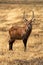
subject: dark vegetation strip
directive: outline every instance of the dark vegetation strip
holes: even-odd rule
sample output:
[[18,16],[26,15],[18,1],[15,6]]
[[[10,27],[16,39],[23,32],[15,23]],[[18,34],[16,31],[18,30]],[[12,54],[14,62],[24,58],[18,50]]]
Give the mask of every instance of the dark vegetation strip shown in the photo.
[[1,31],[5,32],[9,30],[5,27],[0,27],[0,31]]
[[0,4],[43,4],[43,1],[36,2],[38,1],[34,2],[28,2],[20,1],[22,2],[16,1],[18,2],[14,1],[12,2],[10,1],[8,2],[0,2]]

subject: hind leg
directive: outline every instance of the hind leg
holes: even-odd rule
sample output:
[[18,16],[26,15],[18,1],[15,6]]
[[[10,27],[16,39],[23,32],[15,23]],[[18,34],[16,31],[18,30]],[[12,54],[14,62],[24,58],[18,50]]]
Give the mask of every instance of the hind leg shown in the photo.
[[9,50],[12,50],[12,48],[14,40],[10,39],[9,42]]
[[23,39],[24,47],[25,47],[24,50],[25,52],[26,50],[27,39]]

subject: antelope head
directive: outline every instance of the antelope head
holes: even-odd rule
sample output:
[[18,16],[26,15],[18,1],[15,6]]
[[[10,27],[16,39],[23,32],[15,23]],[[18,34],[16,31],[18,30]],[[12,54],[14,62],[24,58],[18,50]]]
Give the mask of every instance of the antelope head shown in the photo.
[[[27,16],[24,10],[23,16],[24,22],[27,22],[28,21],[27,18],[28,14]],[[29,21],[29,22],[32,21],[33,23],[34,19],[34,11],[32,11],[32,16],[30,20]]]

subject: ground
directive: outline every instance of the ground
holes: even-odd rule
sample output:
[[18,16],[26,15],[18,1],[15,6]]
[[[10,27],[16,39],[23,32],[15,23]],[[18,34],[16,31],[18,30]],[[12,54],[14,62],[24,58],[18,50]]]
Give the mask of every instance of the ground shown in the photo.
[[[30,5],[22,5],[24,4],[18,5],[19,4],[15,5],[17,4],[0,4],[0,65],[43,65],[43,5],[36,5],[38,4]],[[33,23],[32,24],[33,28],[32,26],[32,31],[30,37],[28,39],[27,44],[27,48],[26,52],[24,52],[24,48],[23,41],[21,40],[16,40],[13,45],[13,50],[11,51],[9,51],[9,43],[8,43],[10,36],[9,38],[9,33],[8,32],[9,28],[13,25],[15,25],[15,23],[16,23],[21,26],[21,24],[22,26],[24,22],[23,19],[23,14],[24,10],[25,12],[27,16],[26,16],[28,20],[30,20],[32,16],[32,11],[34,11],[34,19],[35,19]]]

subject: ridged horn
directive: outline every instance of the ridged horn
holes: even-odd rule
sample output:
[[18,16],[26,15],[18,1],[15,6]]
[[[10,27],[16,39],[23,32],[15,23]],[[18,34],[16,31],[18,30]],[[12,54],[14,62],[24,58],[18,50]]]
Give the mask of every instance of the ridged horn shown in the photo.
[[31,19],[33,22],[34,18],[34,11],[32,11],[32,17]]

